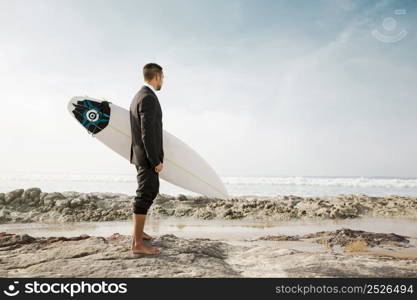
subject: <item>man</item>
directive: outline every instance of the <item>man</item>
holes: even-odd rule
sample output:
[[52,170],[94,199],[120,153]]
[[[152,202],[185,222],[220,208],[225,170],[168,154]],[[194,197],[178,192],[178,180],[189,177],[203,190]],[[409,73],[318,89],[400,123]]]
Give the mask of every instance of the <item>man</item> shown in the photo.
[[143,66],[144,85],[136,94],[133,99],[130,106],[130,116],[132,143],[131,147],[130,162],[136,166],[138,186],[134,200],[133,207],[133,214],[134,228],[132,242],[132,253],[155,254],[160,253],[160,249],[145,244],[143,240],[150,240],[153,238],[143,231],[145,221],[148,210],[159,192],[159,173],[163,168],[163,162],[164,154],[163,149],[162,126],[162,112],[156,92],[161,89],[163,82],[163,74],[162,67],[154,63],[150,63]]

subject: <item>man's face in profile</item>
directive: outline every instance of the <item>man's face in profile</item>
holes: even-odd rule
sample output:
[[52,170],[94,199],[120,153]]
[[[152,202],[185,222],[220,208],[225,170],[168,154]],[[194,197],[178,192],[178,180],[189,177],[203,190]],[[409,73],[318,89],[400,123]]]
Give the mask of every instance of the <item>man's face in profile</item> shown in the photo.
[[156,90],[158,90],[158,92],[161,88],[163,84],[163,81],[164,75],[162,71],[160,74],[156,74],[156,84],[157,82]]

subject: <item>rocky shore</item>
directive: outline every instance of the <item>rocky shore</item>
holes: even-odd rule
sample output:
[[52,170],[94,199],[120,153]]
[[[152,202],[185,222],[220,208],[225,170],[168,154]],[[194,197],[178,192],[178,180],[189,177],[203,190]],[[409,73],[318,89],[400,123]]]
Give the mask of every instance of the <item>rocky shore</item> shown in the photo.
[[[246,219],[279,220],[306,219],[341,219],[363,217],[398,217],[417,218],[417,197],[395,196],[374,197],[360,194],[356,195],[352,194],[322,197],[302,197],[291,195],[272,197],[237,197],[226,200],[209,198],[201,196],[189,197],[183,195],[175,196],[159,194],[147,214],[155,218],[178,217],[190,217],[207,220],[214,219]],[[0,193],[0,223],[53,222],[102,221],[127,220],[131,218],[133,197],[125,194],[115,193],[82,193],[70,191],[64,192],[44,192],[37,188],[13,190],[7,193]]]
[[[246,241],[246,245],[234,245],[210,239],[187,239],[168,234],[155,237],[151,244],[161,248],[160,255],[135,255],[130,253],[131,237],[115,233],[107,237],[83,235],[72,237],[36,237],[0,232],[0,277],[7,277],[410,277],[417,277],[417,259],[414,252],[404,255],[398,255],[403,249],[415,251],[417,243],[415,238],[397,235],[340,229],[336,231],[321,232],[302,236],[269,236],[250,241]],[[305,251],[297,249],[297,243],[310,243],[315,250]],[[382,255],[371,251],[376,247],[386,250]],[[294,244],[279,244],[283,241],[289,241]]]
[[[154,256],[132,254],[130,250],[131,236],[117,233],[108,236],[90,235],[46,237],[0,232],[0,276],[5,277],[245,277],[417,277],[417,237],[390,233],[369,232],[344,228],[332,231],[321,231],[300,235],[266,235],[249,239],[224,240],[203,238],[178,237],[173,234],[161,234],[149,243],[161,248],[161,254]],[[374,197],[363,195],[342,195],[331,197],[300,197],[291,195],[272,197],[241,197],[224,200],[201,197],[174,196],[159,194],[147,215],[163,221],[168,218],[193,218],[203,220],[276,220],[341,219],[365,217],[417,217],[417,198],[396,196]],[[91,221],[122,221],[131,219],[133,196],[112,193],[44,192],[37,188],[0,193],[0,223],[59,223]]]

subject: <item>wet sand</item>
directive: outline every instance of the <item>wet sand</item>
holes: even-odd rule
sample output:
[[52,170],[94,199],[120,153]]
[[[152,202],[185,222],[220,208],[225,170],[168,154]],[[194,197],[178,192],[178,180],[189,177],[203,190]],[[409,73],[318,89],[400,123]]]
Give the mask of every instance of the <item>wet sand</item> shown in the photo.
[[[207,238],[225,241],[236,241],[255,238],[268,235],[301,235],[326,230],[330,231],[345,228],[375,232],[387,233],[391,232],[411,236],[417,236],[417,219],[391,218],[364,218],[336,220],[296,220],[288,221],[236,220],[203,220],[192,218],[168,218],[164,219],[148,217],[144,228],[147,233],[156,235],[171,234],[185,238]],[[0,231],[21,234],[25,233],[35,237],[44,236],[62,236],[69,237],[84,234],[106,236],[116,233],[127,235],[132,233],[132,221],[86,222],[54,223],[16,223],[0,224]]]

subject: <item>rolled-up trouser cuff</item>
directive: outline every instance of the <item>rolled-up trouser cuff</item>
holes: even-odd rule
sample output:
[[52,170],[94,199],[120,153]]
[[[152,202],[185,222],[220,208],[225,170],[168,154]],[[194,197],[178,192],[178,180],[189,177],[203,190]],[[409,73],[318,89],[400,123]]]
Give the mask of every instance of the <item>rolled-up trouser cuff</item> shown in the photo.
[[144,208],[135,208],[134,206],[133,210],[134,214],[145,214],[146,216],[148,209]]
[[137,177],[138,187],[136,191],[136,195],[134,199],[133,206],[133,212],[136,214],[147,214],[148,211],[154,200],[159,192],[159,173],[155,172],[154,168],[145,168],[140,166],[136,166],[137,172]]

